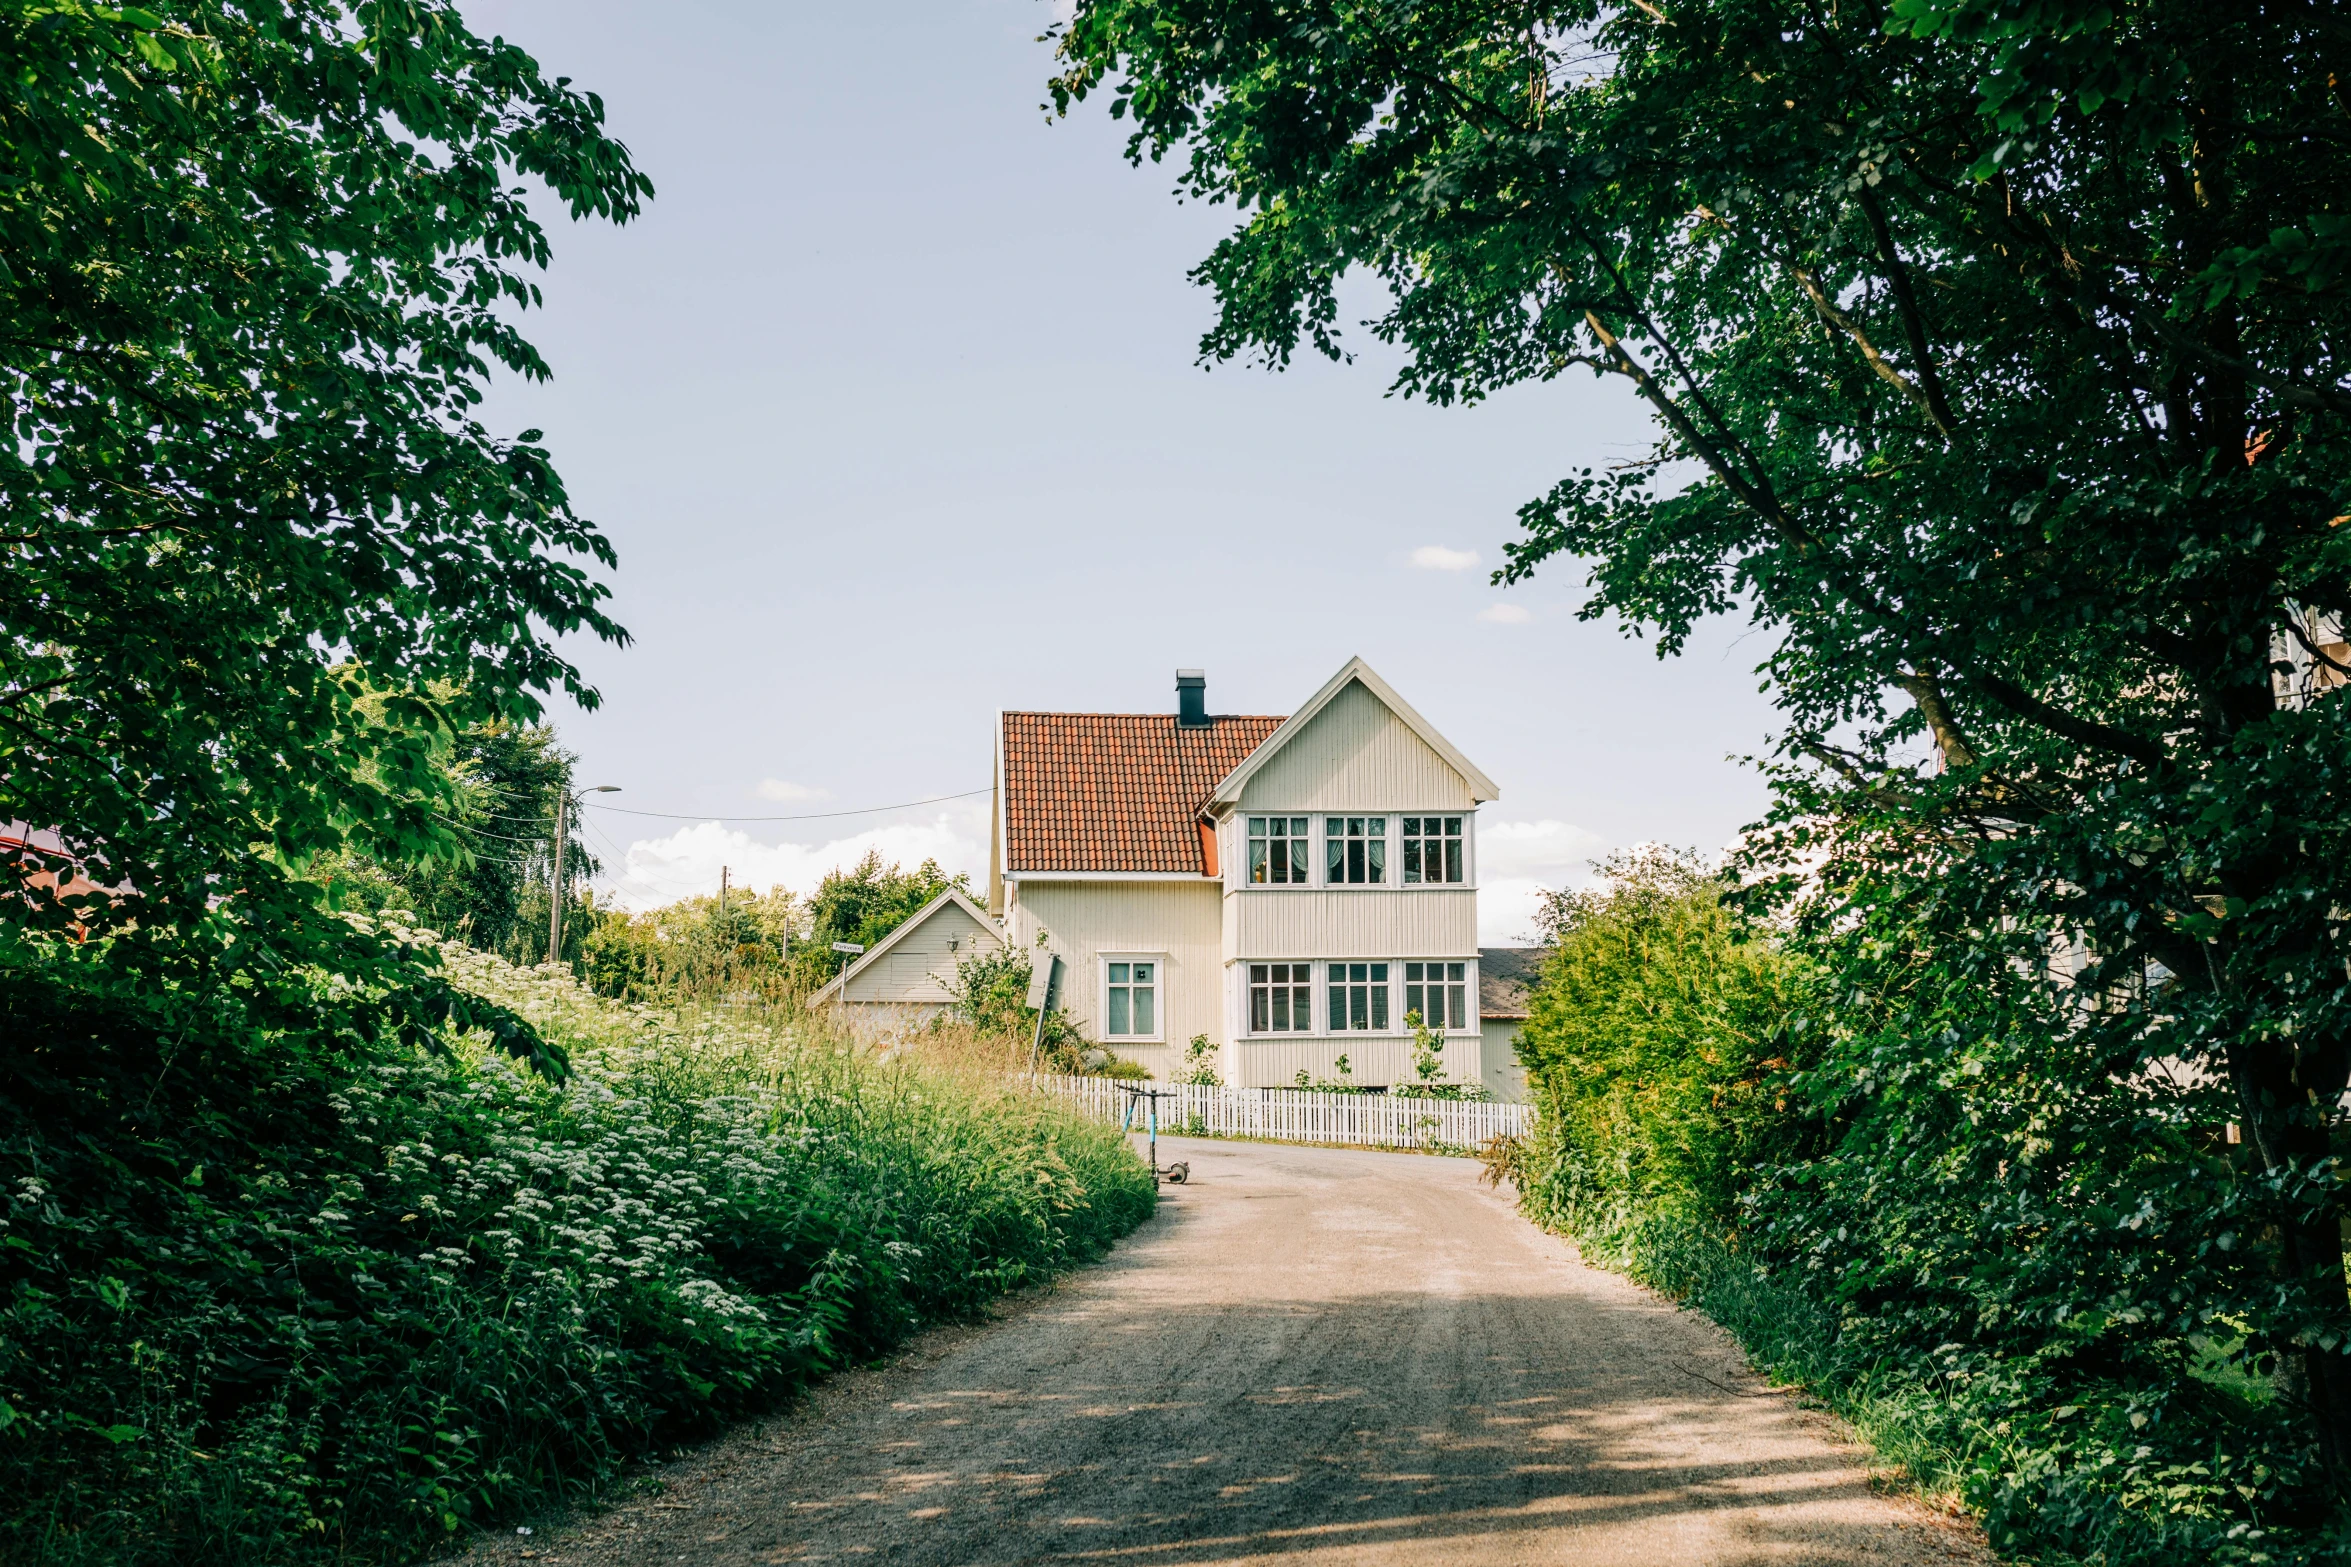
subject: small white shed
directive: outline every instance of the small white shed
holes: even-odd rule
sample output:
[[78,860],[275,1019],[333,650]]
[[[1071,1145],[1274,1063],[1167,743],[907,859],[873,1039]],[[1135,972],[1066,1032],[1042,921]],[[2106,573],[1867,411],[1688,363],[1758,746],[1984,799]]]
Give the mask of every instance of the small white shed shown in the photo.
[[810,997],[810,1006],[825,1006],[844,1000],[851,1009],[890,1009],[900,1014],[928,1015],[943,1010],[954,1002],[957,964],[1004,945],[1004,935],[987,913],[959,891],[950,889],[932,900]]

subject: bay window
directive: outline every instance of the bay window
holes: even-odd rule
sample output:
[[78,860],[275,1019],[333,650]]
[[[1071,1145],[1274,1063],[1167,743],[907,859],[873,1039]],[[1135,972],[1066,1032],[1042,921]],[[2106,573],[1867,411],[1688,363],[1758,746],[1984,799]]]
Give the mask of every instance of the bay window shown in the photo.
[[1466,1028],[1466,963],[1458,961],[1413,961],[1404,963],[1405,1011],[1408,1019],[1416,1013],[1423,1026],[1435,1031],[1458,1030]]
[[1253,816],[1248,819],[1248,880],[1255,885],[1305,885],[1309,879],[1310,857],[1308,847],[1309,817]]
[[1459,884],[1465,880],[1463,817],[1459,815],[1440,816],[1409,816],[1402,818],[1402,882],[1406,884]]
[[1327,817],[1326,822],[1327,885],[1377,885],[1385,883],[1386,818],[1379,816]]
[[1383,962],[1335,962],[1328,964],[1328,1031],[1388,1031],[1390,1010],[1389,976],[1390,964]]
[[1254,1033],[1311,1032],[1311,965],[1306,963],[1256,963],[1249,966],[1250,1029]]

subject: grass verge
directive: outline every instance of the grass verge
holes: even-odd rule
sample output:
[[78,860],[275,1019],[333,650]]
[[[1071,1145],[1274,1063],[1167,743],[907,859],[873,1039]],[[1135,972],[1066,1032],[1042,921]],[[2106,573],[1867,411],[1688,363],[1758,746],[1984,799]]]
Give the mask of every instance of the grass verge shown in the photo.
[[445,954],[464,986],[521,1012],[571,1055],[575,1074],[558,1088],[465,1039],[443,1056],[258,1032],[225,1002],[158,1015],[19,973],[0,989],[0,1560],[32,1564],[395,1561],[427,1554],[461,1533],[605,1487],[629,1463],[777,1403],[832,1367],[871,1360],[925,1324],[971,1315],[991,1299],[1097,1255],[1152,1211],[1152,1180],[1118,1135],[951,1058],[877,1062],[809,1016],[722,1008],[687,1014],[605,1003],[564,979],[451,947]]

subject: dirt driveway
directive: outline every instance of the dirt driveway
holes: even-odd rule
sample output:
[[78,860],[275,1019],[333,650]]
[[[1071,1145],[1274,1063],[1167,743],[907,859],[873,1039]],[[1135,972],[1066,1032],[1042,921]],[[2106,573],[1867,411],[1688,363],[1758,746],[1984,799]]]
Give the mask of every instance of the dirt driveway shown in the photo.
[[592,1567],[662,1563],[1292,1563],[1301,1566],[1548,1563],[1601,1567],[1987,1561],[1972,1532],[1910,1503],[1876,1496],[1828,1421],[1761,1387],[1722,1333],[1616,1277],[1582,1266],[1483,1187],[1469,1161],[1241,1143],[1163,1140],[1161,1157],[1190,1159],[1194,1184],[1168,1190],[1160,1215],[1108,1259],[995,1325],[938,1338],[894,1366],[839,1381],[801,1412],[667,1468],[668,1489],[580,1527],[486,1544],[472,1560]]

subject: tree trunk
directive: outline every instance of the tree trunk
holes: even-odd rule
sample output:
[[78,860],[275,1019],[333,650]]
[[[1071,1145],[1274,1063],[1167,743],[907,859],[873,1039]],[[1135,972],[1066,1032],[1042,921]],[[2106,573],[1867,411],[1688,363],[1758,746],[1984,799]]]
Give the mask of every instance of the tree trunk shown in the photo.
[[[2351,1288],[2346,1288],[2341,1203],[2331,1202],[2315,1216],[2289,1209],[2277,1215],[2288,1279],[2309,1292],[2320,1311],[2335,1318],[2336,1343],[2332,1349],[2310,1342],[2299,1351],[2301,1394],[2311,1416],[2328,1473],[2339,1495],[2351,1496]],[[2342,1092],[2342,1084],[2306,1085],[2300,1081],[2298,1053],[2277,1043],[2240,1043],[2231,1053],[2231,1068],[2247,1135],[2267,1173],[2292,1165],[2307,1169],[2332,1157],[2326,1110]]]

